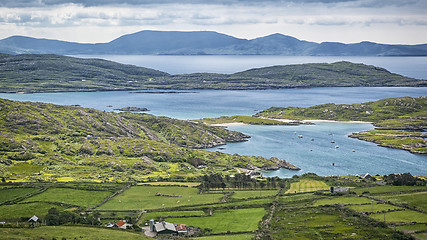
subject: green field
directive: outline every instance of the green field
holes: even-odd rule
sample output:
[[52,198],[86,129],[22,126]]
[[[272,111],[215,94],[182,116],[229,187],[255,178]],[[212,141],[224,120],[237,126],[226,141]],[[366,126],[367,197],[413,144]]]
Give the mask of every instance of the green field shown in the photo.
[[281,204],[287,205],[301,202],[312,201],[315,199],[321,198],[325,198],[322,196],[317,196],[312,193],[305,193],[301,194],[289,194],[282,196],[280,196],[279,201],[280,205]]
[[240,190],[238,191],[234,191],[233,196],[232,194],[231,198],[236,199],[243,199],[260,197],[264,197],[273,196],[277,194],[278,194],[279,190],[261,190],[257,191],[253,190],[248,191]]
[[210,204],[201,206],[196,206],[192,207],[192,206],[187,207],[183,207],[184,209],[189,210],[193,209],[210,208],[224,208],[224,207],[228,208],[232,207],[236,208],[252,206],[259,206],[269,204],[274,200],[271,198],[261,198],[259,199],[252,199],[240,201],[234,201],[223,203]]
[[[99,207],[98,210],[127,210],[150,209],[156,209],[169,208],[190,205],[213,203],[219,202],[223,195],[224,194],[199,194],[199,190],[196,188],[167,186],[169,187],[151,186],[134,186],[115,197]],[[156,196],[156,193],[171,195],[178,195],[182,197]]]
[[35,188],[12,188],[8,189],[1,189],[0,192],[0,203],[7,201],[9,201],[21,196],[25,196],[25,195],[39,191],[39,189]]
[[322,199],[316,201],[313,205],[316,206],[324,205],[341,204],[349,205],[350,204],[359,204],[372,203],[372,200],[367,198],[361,197],[338,197],[334,198]]
[[351,209],[360,212],[377,212],[393,210],[398,209],[403,209],[401,208],[393,205],[387,204],[382,204],[375,202],[376,203],[365,205],[352,205],[347,207]]
[[413,192],[415,193],[396,194],[375,196],[378,198],[386,200],[394,203],[401,204],[407,204],[411,206],[415,206],[420,209],[426,212],[427,212],[427,192]]
[[41,202],[35,202],[33,203],[28,203],[8,205],[1,205],[0,208],[0,219],[16,218],[27,217],[29,218],[35,215],[39,217],[42,217],[46,215],[49,209],[53,208],[57,208],[59,210],[63,210],[67,207],[63,207],[53,204]]
[[411,225],[407,225],[397,226],[396,229],[402,231],[413,231],[417,232],[422,231],[426,231],[427,233],[427,224],[409,224]]
[[[421,223],[427,223],[427,214],[414,211],[405,209],[407,210],[403,211],[401,211],[391,212],[385,213],[385,219],[386,223],[414,223],[412,222]],[[384,214],[371,214],[370,217],[379,221],[384,221]]]
[[193,238],[191,239],[200,240],[237,240],[249,240],[253,238],[253,235],[251,234],[238,234],[232,235],[234,234],[230,234],[226,235],[221,235],[209,236]]
[[198,182],[146,182],[144,183],[138,183],[138,185],[142,185],[142,186],[146,185],[157,186],[171,186],[173,185],[178,186],[182,186],[195,187],[201,184]]
[[30,228],[0,228],[0,239],[14,239],[18,240],[29,239],[83,239],[108,240],[125,239],[129,240],[138,239],[153,239],[140,234],[119,230],[101,228],[73,226],[42,226],[44,227]]
[[226,210],[218,210],[214,211],[212,216],[202,217],[175,218],[167,218],[166,221],[176,223],[182,224],[186,224],[190,226],[195,226],[203,229],[206,228],[212,229],[212,233],[224,233],[228,231],[233,232],[238,232],[253,231],[257,230],[259,222],[265,214],[266,212],[264,208],[250,208],[246,209]]
[[159,220],[159,217],[163,217],[163,218],[168,216],[172,217],[179,216],[194,216],[198,215],[200,216],[205,215],[205,212],[200,210],[196,210],[194,211],[177,211],[157,212],[152,212],[144,213],[141,217],[139,221],[139,223],[145,223],[149,221],[150,219],[154,219]]
[[330,188],[329,187],[325,182],[316,180],[308,179],[302,179],[299,181],[291,184],[290,189],[285,192],[288,193],[294,193],[311,192],[321,190],[327,190]]
[[334,207],[319,207],[315,208],[300,208],[292,209],[284,208],[280,209],[275,213],[270,231],[267,239],[391,239],[393,232],[391,229],[376,227],[368,221],[356,218],[352,215],[348,215],[344,212]]
[[423,191],[427,191],[427,187],[425,186],[391,186],[388,185],[384,186],[377,186],[373,187],[355,188],[351,190],[355,192],[358,194],[362,194],[363,192],[367,192],[371,194],[388,193],[394,192],[409,191],[416,191],[420,190]]
[[95,191],[83,190],[68,188],[50,188],[42,193],[29,198],[25,200],[26,202],[35,201],[55,202],[68,204],[80,206],[85,207],[90,207],[95,205],[99,203],[107,197],[113,194],[107,191]]

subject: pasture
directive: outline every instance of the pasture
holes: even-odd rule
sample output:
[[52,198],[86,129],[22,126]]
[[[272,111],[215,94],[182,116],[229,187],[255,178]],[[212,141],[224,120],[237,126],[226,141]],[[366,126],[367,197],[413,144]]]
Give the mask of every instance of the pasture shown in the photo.
[[0,192],[0,203],[12,200],[18,197],[24,196],[28,194],[34,193],[40,190],[36,188],[10,188],[8,189],[1,189]]
[[427,223],[427,214],[414,211],[406,209],[405,211],[387,212],[389,213],[382,214],[384,213],[370,215],[370,217],[379,221],[384,221],[389,224],[392,223],[404,223],[402,224],[415,222],[418,223]]
[[[197,188],[169,186],[165,187],[157,186],[134,186],[100,206],[97,210],[129,210],[152,209],[158,209],[169,208],[192,205],[215,203],[219,202],[223,195],[224,194],[199,194],[199,190]],[[160,196],[156,196],[157,193]]]
[[313,206],[329,205],[336,204],[342,204],[346,205],[357,204],[361,204],[372,203],[372,200],[364,197],[333,197],[335,198],[330,198],[322,199],[318,200],[313,203]]
[[230,240],[249,240],[253,238],[253,235],[251,234],[226,234],[224,235],[218,235],[208,236],[193,238],[191,239],[200,240],[225,240],[223,239]]
[[427,212],[427,192],[411,192],[413,193],[395,194],[385,195],[375,196],[375,197],[392,202],[398,204],[406,204],[410,206],[415,206],[420,209],[426,212]]
[[31,203],[25,203],[9,205],[1,205],[0,208],[0,219],[17,218],[26,217],[30,218],[34,215],[41,217],[46,215],[49,209],[53,208],[57,208],[59,210],[63,210],[67,208],[53,204],[41,202],[33,202]]
[[29,198],[24,201],[27,202],[37,201],[48,202],[55,202],[86,207],[90,207],[95,205],[99,203],[112,194],[111,192],[107,191],[96,191],[84,190],[68,188],[50,188],[42,193]]
[[351,190],[357,193],[357,194],[361,194],[365,192],[367,192],[371,194],[390,193],[408,191],[427,191],[427,187],[425,186],[396,186],[387,185],[383,186],[377,186],[371,187],[355,188]]
[[35,239],[93,239],[114,240],[118,239],[135,240],[148,240],[153,239],[137,233],[135,233],[114,229],[110,229],[95,227],[73,226],[41,226],[43,227],[29,228],[0,228],[0,235],[2,239],[20,239],[24,240],[26,239],[30,240]]
[[171,217],[193,216],[201,216],[205,215],[205,212],[200,210],[196,210],[192,211],[176,211],[156,212],[152,212],[144,213],[141,217],[139,223],[145,223],[149,221],[151,219],[160,220],[160,218]]
[[266,212],[264,208],[249,208],[247,209],[223,210],[215,210],[212,216],[200,217],[174,218],[167,218],[166,221],[176,223],[182,224],[186,224],[190,226],[195,226],[204,229],[211,229],[211,233],[225,233],[229,231],[232,232],[245,232],[254,231],[258,229],[258,224]]
[[266,197],[273,196],[277,194],[278,194],[279,190],[237,190],[239,191],[234,191],[234,192],[231,197],[231,198],[236,199],[245,199],[249,198]]
[[322,190],[327,190],[330,188],[329,187],[325,182],[316,180],[308,179],[301,179],[300,181],[292,183],[291,184],[290,188],[285,192],[288,193],[295,193],[312,192]]
[[358,212],[377,212],[394,210],[399,209],[403,209],[401,208],[393,205],[387,204],[383,204],[375,202],[372,203],[374,204],[362,205],[354,205],[346,206],[349,208]]

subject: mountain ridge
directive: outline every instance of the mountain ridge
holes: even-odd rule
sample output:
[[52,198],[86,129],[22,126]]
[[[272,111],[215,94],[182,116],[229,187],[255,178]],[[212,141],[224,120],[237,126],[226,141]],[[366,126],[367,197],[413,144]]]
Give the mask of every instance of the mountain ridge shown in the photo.
[[384,44],[365,41],[347,44],[338,42],[325,42],[319,43],[301,40],[294,37],[276,33],[252,39],[244,39],[212,31],[164,31],[145,30],[124,35],[105,43],[80,43],[40,38],[35,38],[23,36],[13,36],[0,40],[0,52],[10,54],[59,54],[63,55],[92,54],[167,55],[274,55],[297,56],[427,56],[427,44],[408,45],[396,44]]

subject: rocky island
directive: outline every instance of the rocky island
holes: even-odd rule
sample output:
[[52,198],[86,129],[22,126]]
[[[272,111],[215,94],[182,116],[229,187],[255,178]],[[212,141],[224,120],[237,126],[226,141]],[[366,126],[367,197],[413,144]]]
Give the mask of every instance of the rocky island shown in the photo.
[[135,107],[123,107],[118,109],[113,109],[115,110],[127,112],[141,112],[150,111],[150,110],[144,107],[145,108]]

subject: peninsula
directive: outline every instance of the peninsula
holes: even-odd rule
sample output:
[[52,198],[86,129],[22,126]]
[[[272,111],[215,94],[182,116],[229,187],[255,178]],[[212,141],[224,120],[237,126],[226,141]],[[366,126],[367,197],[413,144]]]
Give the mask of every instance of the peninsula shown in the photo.
[[389,72],[385,69],[369,65],[346,62],[301,64],[258,68],[232,74],[201,73],[174,75],[152,69],[117,63],[99,59],[86,59],[55,55],[16,55],[0,54],[0,92],[7,93],[34,93],[38,92],[87,91],[150,90],[156,89],[171,90],[218,89],[227,90],[245,90],[318,87],[352,87],[407,86],[416,87],[427,86],[427,80],[422,80],[406,77]]

